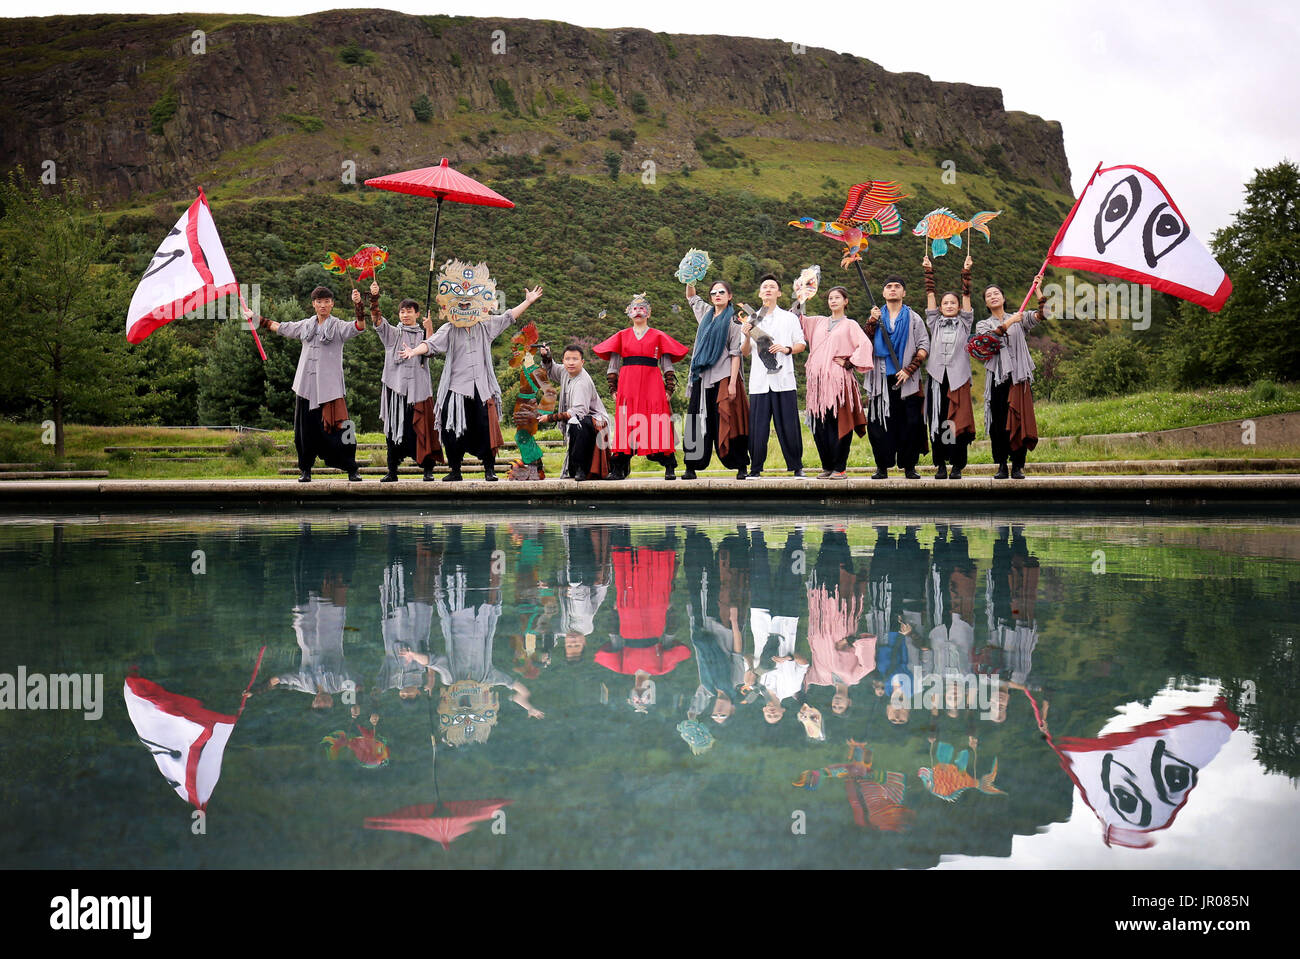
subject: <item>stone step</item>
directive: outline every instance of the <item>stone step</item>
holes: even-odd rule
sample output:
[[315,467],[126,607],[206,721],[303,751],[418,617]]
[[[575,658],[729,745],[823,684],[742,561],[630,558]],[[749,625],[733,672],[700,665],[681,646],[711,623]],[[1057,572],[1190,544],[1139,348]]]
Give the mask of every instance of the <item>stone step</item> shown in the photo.
[[42,471],[24,471],[0,472],[0,480],[30,480],[53,479],[80,479],[107,478],[110,473],[106,470],[84,470]]

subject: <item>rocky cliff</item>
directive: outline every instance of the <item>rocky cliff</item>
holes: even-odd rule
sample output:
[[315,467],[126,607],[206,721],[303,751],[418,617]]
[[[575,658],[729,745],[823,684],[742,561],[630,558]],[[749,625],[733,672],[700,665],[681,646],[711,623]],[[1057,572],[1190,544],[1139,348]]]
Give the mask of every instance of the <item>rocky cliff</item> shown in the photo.
[[893,74],[862,58],[773,40],[657,34],[642,30],[590,30],[558,22],[410,16],[384,11],[336,11],[298,18],[221,17],[212,15],[59,17],[0,21],[5,98],[0,107],[0,158],[39,174],[53,160],[59,177],[78,177],[108,203],[138,202],[155,195],[173,198],[195,182],[220,183],[253,194],[297,193],[336,185],[353,163],[356,179],[437,161],[440,155],[529,175],[552,167],[574,173],[599,173],[608,161],[610,129],[628,133],[618,162],[630,172],[648,155],[664,173],[737,162],[726,142],[744,137],[909,151],[936,165],[949,157],[962,166],[1068,194],[1069,176],[1060,124],[1005,110],[997,88],[933,82],[919,73]]

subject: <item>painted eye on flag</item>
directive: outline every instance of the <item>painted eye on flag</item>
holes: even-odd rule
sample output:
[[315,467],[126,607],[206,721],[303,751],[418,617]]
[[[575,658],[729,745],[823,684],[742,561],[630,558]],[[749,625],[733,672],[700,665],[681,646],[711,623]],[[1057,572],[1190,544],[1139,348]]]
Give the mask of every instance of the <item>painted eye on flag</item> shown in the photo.
[[1162,202],[1152,210],[1146,222],[1143,237],[1143,251],[1148,266],[1154,268],[1162,257],[1176,247],[1190,235],[1190,229],[1182,218],[1168,202]]
[[1179,805],[1187,793],[1197,784],[1197,768],[1167,750],[1164,740],[1160,740],[1156,744],[1152,754],[1151,769],[1156,788],[1157,794],[1162,801],[1171,805]]
[[1141,204],[1142,196],[1142,185],[1136,176],[1130,175],[1114,184],[1103,201],[1094,221],[1094,235],[1097,252],[1104,253],[1107,246],[1119,236],[1135,216]]
[[1114,759],[1113,754],[1107,754],[1102,764],[1102,781],[1103,787],[1110,798],[1110,804],[1117,814],[1131,825],[1142,827],[1150,826],[1151,820],[1151,804],[1143,795],[1132,770]]

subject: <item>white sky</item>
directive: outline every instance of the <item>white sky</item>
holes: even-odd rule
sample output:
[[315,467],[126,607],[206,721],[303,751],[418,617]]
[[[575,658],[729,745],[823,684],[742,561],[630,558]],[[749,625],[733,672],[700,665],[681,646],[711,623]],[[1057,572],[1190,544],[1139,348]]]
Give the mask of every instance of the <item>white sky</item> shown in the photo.
[[[375,5],[408,13],[557,20],[599,28],[634,27],[677,33],[774,37],[865,57],[892,71],[917,71],[937,79],[1001,88],[1006,107],[1061,121],[1076,195],[1099,161],[1144,165],[1164,183],[1196,234],[1208,243],[1212,231],[1229,224],[1242,203],[1243,185],[1257,169],[1300,158],[1300,86],[1290,74],[1300,45],[1300,5],[1292,0],[1063,0],[923,0],[882,12],[879,2],[821,2],[810,17],[800,17],[794,6],[691,0],[449,0],[439,3],[387,2]],[[185,0],[50,0],[39,8],[42,14],[104,13],[225,12],[295,15],[342,6],[305,0]]]

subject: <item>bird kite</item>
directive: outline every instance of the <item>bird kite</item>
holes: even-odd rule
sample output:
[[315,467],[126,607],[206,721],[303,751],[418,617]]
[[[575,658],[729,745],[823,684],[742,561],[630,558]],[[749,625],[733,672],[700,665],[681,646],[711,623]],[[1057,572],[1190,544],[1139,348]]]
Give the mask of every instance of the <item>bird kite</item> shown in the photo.
[[845,244],[846,250],[840,265],[847,269],[848,265],[861,259],[861,255],[868,247],[870,235],[897,235],[901,230],[901,221],[895,203],[910,196],[902,193],[898,182],[869,180],[851,187],[844,208],[834,221],[826,222],[807,217],[790,221],[789,225],[808,230]]

